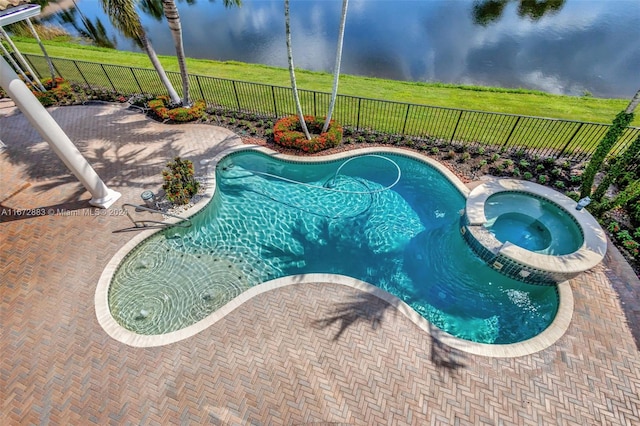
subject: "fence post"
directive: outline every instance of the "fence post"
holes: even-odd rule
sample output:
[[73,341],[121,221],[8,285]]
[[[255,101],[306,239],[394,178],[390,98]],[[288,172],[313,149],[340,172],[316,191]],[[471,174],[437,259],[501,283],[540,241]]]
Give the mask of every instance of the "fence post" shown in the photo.
[[360,129],[359,122],[360,124],[360,120],[361,102],[362,98],[358,98],[358,106],[357,119],[356,130],[359,131]]
[[143,90],[134,72],[132,67],[130,67],[130,70],[132,74],[134,79],[138,86],[141,94],[143,93]]
[[236,86],[236,84],[235,80],[232,80],[232,84],[234,91],[237,104],[237,107],[239,111],[240,109],[240,105],[239,98]]
[[72,61],[78,71],[79,72],[81,76],[84,80],[86,84],[88,89],[92,88],[91,87],[90,83],[88,82],[78,65],[76,61]]
[[274,110],[274,117],[277,118],[278,116],[277,108],[277,104],[275,94],[275,90],[273,85],[271,85],[271,89],[273,102]]
[[317,94],[314,90],[313,95],[314,116],[317,116],[317,112],[316,95]]
[[582,127],[584,123],[580,123],[578,127],[574,132],[569,140],[565,145],[560,152],[558,156],[558,158],[562,156],[569,145],[573,140]]
[[117,91],[114,85],[105,69],[103,65],[104,64],[100,64],[101,67],[107,78],[107,79],[111,85],[115,93]]
[[402,130],[402,133],[404,136],[406,127],[408,117],[411,104],[407,104],[407,107],[405,115],[404,122]]
[[502,143],[503,148],[509,141],[517,126],[521,118],[522,117],[518,116],[515,123],[510,132],[507,138],[503,144]]
[[196,80],[199,90],[201,94],[202,100],[204,100],[206,104],[207,102],[207,101],[204,94],[200,81],[199,77],[200,76],[196,75]]
[[461,119],[462,115],[464,111],[462,110],[461,110],[457,121],[453,132],[450,139],[450,142],[452,142],[454,138],[457,131],[458,126]]

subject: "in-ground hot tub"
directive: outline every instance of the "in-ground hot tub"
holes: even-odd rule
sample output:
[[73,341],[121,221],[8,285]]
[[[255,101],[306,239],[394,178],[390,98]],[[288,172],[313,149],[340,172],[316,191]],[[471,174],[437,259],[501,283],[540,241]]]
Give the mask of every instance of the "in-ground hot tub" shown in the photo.
[[495,269],[506,275],[528,283],[550,285],[567,280],[597,265],[603,258],[606,252],[606,239],[604,231],[587,210],[576,210],[577,203],[559,192],[531,182],[510,179],[490,180],[475,188],[467,199],[461,230],[466,240],[477,254]]

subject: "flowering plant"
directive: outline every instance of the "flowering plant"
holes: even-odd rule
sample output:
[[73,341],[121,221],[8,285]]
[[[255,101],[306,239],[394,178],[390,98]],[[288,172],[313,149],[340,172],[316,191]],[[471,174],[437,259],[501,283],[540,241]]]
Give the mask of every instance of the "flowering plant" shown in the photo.
[[324,124],[324,119],[312,116],[304,116],[304,120],[312,137],[309,141],[303,133],[298,116],[288,116],[280,119],[274,124],[273,133],[275,142],[282,146],[299,149],[305,152],[311,153],[315,153],[325,149],[337,146],[342,141],[343,131],[341,126],[331,121],[327,132],[322,132],[322,128]]
[[195,180],[193,163],[189,160],[184,160],[179,157],[175,157],[173,161],[167,164],[168,169],[162,170],[163,180],[163,188],[166,194],[167,199],[173,203],[181,205],[186,204],[190,201],[191,197],[197,193],[199,188],[199,182]]
[[42,81],[42,84],[46,90],[44,93],[32,87],[32,92],[44,107],[49,106],[59,103],[67,102],[72,103],[74,99],[73,89],[69,82],[60,77],[56,77],[55,79],[49,79]]
[[197,101],[189,108],[184,107],[180,107],[171,108],[170,101],[168,96],[159,96],[152,100],[148,101],[148,106],[155,114],[159,118],[164,120],[168,119],[175,122],[187,122],[196,120],[200,118],[204,115],[206,103],[203,100]]

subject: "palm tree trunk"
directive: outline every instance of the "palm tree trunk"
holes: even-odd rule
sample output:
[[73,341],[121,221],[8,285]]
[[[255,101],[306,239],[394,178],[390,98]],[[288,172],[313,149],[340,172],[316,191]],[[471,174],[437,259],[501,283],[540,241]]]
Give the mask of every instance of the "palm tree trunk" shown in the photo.
[[323,127],[322,132],[326,132],[328,130],[330,121],[331,120],[337,96],[338,84],[339,80],[344,34],[347,12],[348,0],[343,0],[342,13],[337,47],[336,52],[336,57],[334,73],[333,87],[327,116]]
[[639,89],[631,100],[629,104],[625,110],[625,113],[629,114],[634,113],[635,109],[640,103],[640,89]]
[[52,83],[55,79],[55,70],[53,66],[52,62],[39,36],[32,23],[30,18],[26,18],[26,23],[37,42],[39,46],[42,51],[48,66],[50,72]]
[[167,90],[172,103],[176,104],[180,104],[181,100],[173,86],[159,60],[151,43],[146,34],[134,5],[134,0],[101,0],[102,7],[105,12],[114,26],[118,29],[127,37],[135,41],[141,49],[145,51],[159,76],[160,80]]
[[164,13],[173,37],[175,48],[182,80],[183,92],[183,106],[186,107],[192,106],[189,95],[189,83],[182,37],[181,23],[178,11],[174,0],[162,0]]
[[294,67],[291,43],[290,21],[289,4],[289,0],[285,0],[284,2],[286,42],[287,48],[288,62],[291,81],[294,100],[300,124],[304,133],[306,138],[309,140],[311,139],[304,117],[298,93]]
[[139,39],[152,64],[157,72],[162,83],[166,88],[172,103],[179,104],[181,100],[178,94],[174,88],[166,73],[159,60],[156,53],[147,37],[146,38],[146,34],[143,30],[139,35]]

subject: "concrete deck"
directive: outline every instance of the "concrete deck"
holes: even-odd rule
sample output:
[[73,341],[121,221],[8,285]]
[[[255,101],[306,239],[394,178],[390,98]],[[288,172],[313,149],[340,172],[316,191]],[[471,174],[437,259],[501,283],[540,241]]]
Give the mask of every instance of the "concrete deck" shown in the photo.
[[[557,343],[539,353],[515,358],[490,358],[463,353],[440,343],[437,330],[426,333],[388,303],[355,289],[326,282],[287,286],[260,294],[195,336],[166,347],[133,348],[111,339],[97,323],[93,297],[99,277],[108,261],[134,235],[114,232],[131,224],[117,207],[102,212],[88,206],[89,196],[14,107],[3,101],[0,105],[0,138],[6,146],[0,152],[0,231],[0,424],[341,424],[640,424],[640,283],[615,250],[610,248],[603,264],[571,281],[576,308],[569,329]],[[171,157],[178,154],[195,160],[207,159],[240,142],[232,132],[206,125],[163,126],[119,105],[92,105],[49,110],[107,183],[124,196],[116,205],[138,201],[143,189],[159,189],[160,170]]]

